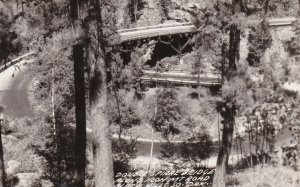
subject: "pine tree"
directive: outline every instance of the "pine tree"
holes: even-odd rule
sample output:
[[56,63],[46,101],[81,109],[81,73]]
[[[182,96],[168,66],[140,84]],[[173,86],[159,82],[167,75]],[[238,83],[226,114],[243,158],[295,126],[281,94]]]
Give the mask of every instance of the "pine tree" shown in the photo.
[[103,19],[102,16],[104,15],[108,16],[109,12],[104,7],[104,2],[97,0],[92,0],[90,10],[91,17],[89,19],[87,32],[88,40],[86,47],[88,55],[88,72],[90,111],[90,119],[93,130],[93,142],[94,164],[95,187],[113,187],[113,164],[111,136],[109,128],[109,122],[107,110],[108,89],[107,86],[108,78],[107,73],[109,61],[107,48],[104,35],[108,33],[104,33],[104,26],[107,26],[105,21],[112,21]]
[[[75,152],[74,150],[75,158],[75,186],[80,187],[85,187],[85,179],[86,145],[86,110],[85,87],[84,64],[84,46],[82,42],[79,37],[73,47],[74,72],[75,103],[76,128],[75,143]],[[80,27],[79,18],[79,13],[78,11],[80,7],[78,0],[71,0],[70,3],[71,16],[73,21],[73,26],[76,30]]]

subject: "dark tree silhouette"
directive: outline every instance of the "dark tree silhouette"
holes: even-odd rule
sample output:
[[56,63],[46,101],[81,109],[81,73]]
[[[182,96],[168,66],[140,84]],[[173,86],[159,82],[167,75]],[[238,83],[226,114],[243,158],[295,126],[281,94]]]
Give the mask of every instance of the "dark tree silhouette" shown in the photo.
[[[73,47],[74,72],[75,104],[76,129],[75,142],[75,151],[74,149],[75,157],[75,187],[85,187],[85,177],[86,155],[86,119],[85,88],[84,65],[84,52],[83,48],[84,46],[80,40],[78,44],[77,42]],[[78,19],[79,15],[78,11],[79,9],[79,5],[78,0],[70,0],[70,7],[71,17],[73,22],[74,28],[79,27]]]
[[2,140],[1,133],[1,128],[3,124],[4,119],[3,116],[4,109],[1,105],[0,108],[0,187],[4,187],[6,186],[5,183],[6,178],[5,175],[5,170],[3,154]]

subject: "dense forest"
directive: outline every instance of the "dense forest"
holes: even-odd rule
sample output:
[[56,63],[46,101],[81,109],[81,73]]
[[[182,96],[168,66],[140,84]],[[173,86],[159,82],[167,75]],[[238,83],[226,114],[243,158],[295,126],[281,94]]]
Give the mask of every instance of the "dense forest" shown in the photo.
[[[300,186],[300,110],[299,106],[300,76],[300,58],[299,31],[300,1],[296,0],[80,0],[0,0],[0,187],[63,187],[164,186],[202,186],[223,187],[227,186],[264,187]],[[163,171],[200,171],[212,170],[209,179],[200,178],[189,181],[176,181],[170,176],[152,178]],[[133,173],[143,173],[143,175],[126,176]]]

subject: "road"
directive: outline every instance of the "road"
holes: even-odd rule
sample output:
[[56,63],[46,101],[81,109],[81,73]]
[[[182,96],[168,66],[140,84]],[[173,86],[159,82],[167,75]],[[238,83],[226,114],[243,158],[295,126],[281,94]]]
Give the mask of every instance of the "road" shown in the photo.
[[33,113],[32,112],[29,102],[27,93],[32,81],[32,75],[26,66],[26,59],[17,64],[19,68],[16,66],[12,66],[4,71],[0,75],[0,102],[5,108],[4,115],[14,118],[19,118],[29,116]]

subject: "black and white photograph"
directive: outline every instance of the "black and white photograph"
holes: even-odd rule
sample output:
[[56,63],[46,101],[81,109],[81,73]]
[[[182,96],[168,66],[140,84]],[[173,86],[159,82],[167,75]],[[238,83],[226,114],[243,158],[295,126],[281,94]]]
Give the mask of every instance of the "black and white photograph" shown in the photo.
[[0,0],[0,187],[300,187],[300,0]]

